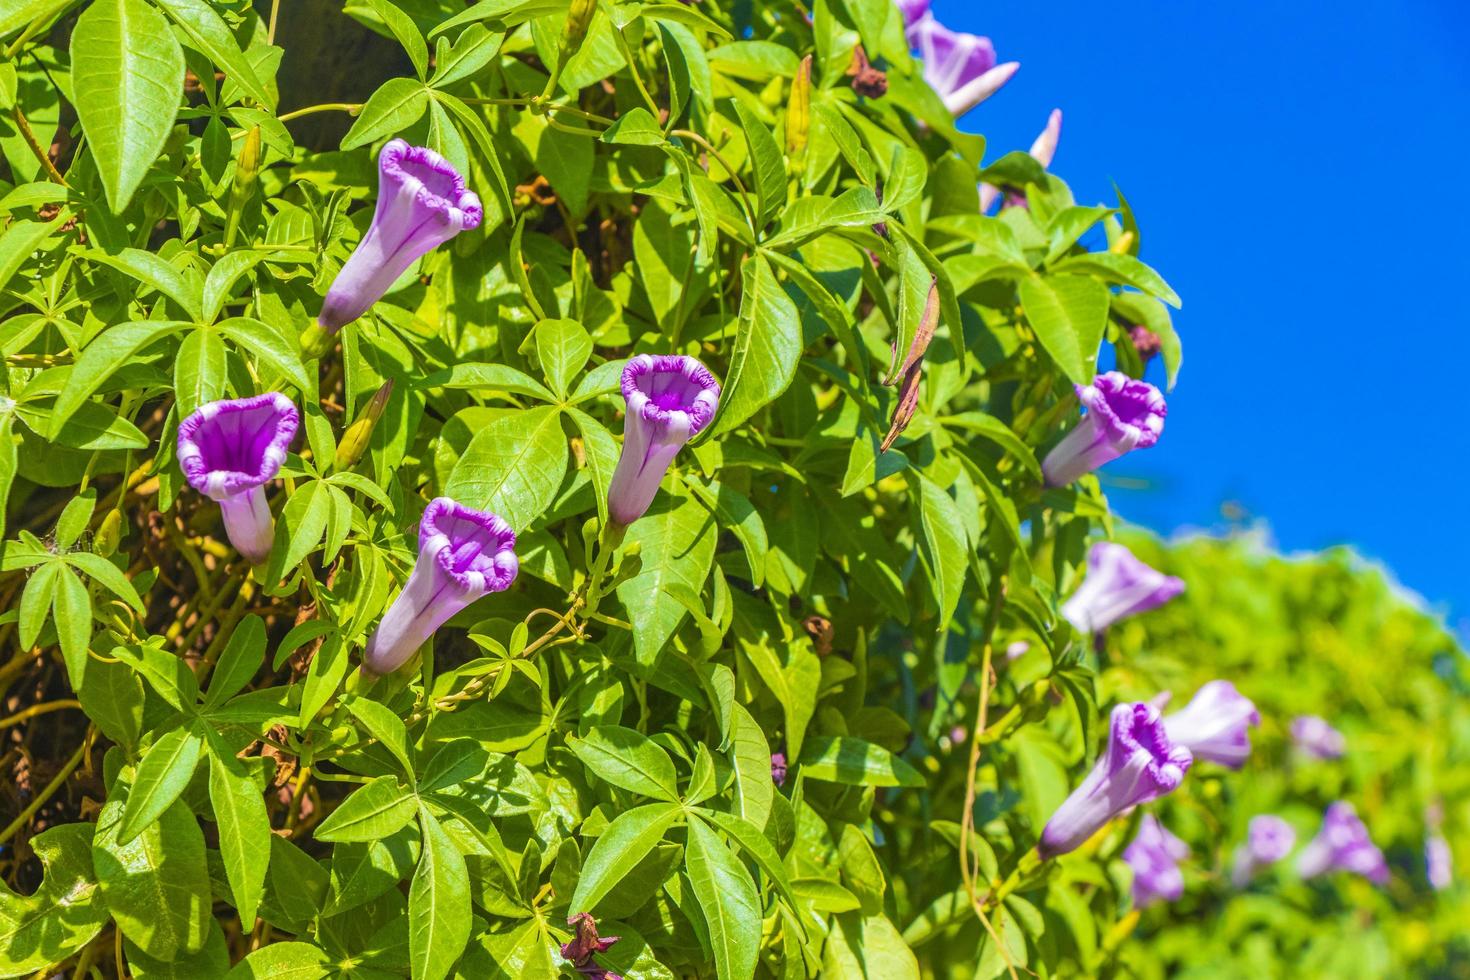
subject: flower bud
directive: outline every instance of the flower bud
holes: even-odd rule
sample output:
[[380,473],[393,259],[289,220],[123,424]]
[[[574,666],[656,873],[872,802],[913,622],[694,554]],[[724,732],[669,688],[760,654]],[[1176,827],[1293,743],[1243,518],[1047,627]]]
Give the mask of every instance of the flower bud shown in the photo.
[[384,412],[393,388],[393,381],[389,378],[377,391],[357,419],[349,426],[337,448],[334,460],[334,468],[339,471],[351,469],[362,458],[368,447],[374,427]]
[[563,63],[574,55],[581,46],[586,36],[597,7],[597,0],[573,0],[568,13],[561,50],[561,56]]
[[234,243],[243,210],[258,179],[262,153],[261,129],[257,124],[246,133],[236,167],[223,243],[228,247]]
[[113,509],[106,514],[99,527],[94,538],[94,552],[103,557],[109,557],[116,552],[120,541],[122,517],[120,510]]
[[810,123],[811,73],[812,55],[806,55],[801,62],[796,76],[792,84],[786,119],[786,145],[788,157],[795,161],[803,159],[808,139]]

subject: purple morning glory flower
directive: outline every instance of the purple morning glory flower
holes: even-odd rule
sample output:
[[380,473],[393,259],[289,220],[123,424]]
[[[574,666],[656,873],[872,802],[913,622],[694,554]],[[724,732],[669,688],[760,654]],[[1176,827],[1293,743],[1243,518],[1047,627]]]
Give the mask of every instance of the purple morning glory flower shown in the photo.
[[466,187],[465,180],[444,157],[427,148],[412,146],[400,138],[386,143],[379,156],[380,185],[375,214],[368,230],[330,287],[316,324],[329,335],[359,317],[372,306],[417,259],[460,232],[478,227],[483,215],[480,198]]
[[989,38],[950,30],[944,26],[925,8],[921,16],[910,16],[910,10],[919,10],[919,4],[901,4],[907,25],[905,37],[923,64],[924,79],[938,94],[951,114],[958,118],[1000,89],[1019,68],[1019,63],[1012,62],[997,66],[993,44]]
[[1093,544],[1088,553],[1086,576],[1080,586],[1061,608],[1061,614],[1081,633],[1097,633],[1124,618],[1156,608],[1180,594],[1185,588],[1182,580],[1155,570],[1138,559],[1120,543],[1100,541]]
[[771,755],[771,771],[773,783],[778,787],[783,787],[788,774],[788,766],[786,756],[782,753],[778,752]]
[[671,462],[682,446],[712,421],[718,404],[721,387],[712,374],[697,360],[688,356],[642,354],[631,358],[621,374],[621,388],[627,405],[623,447],[608,489],[608,506],[612,521],[625,527],[646,513]]
[[1232,882],[1238,887],[1244,887],[1257,870],[1281,860],[1287,856],[1295,844],[1296,836],[1294,828],[1281,817],[1267,814],[1254,817],[1249,824],[1246,843],[1237,850],[1232,875]]
[[220,503],[227,535],[238,551],[253,564],[263,564],[269,556],[274,536],[272,515],[265,498],[264,485],[276,477],[299,425],[299,411],[285,394],[269,393],[258,396],[206,403],[180,423],[177,438],[177,458],[188,484]]
[[1137,834],[1122,855],[1133,871],[1132,897],[1135,907],[1142,909],[1158,901],[1176,901],[1183,895],[1184,880],[1177,863],[1189,857],[1190,847],[1171,833],[1152,815],[1142,817]]
[[1178,787],[1194,759],[1187,748],[1171,744],[1157,707],[1140,702],[1120,704],[1111,711],[1109,745],[1088,776],[1057,809],[1043,830],[1037,849],[1042,858],[1051,858],[1078,848],[1122,811],[1165,795]]
[[430,501],[420,521],[418,559],[406,585],[383,617],[367,645],[363,661],[363,671],[384,676],[400,667],[449,619],[483,595],[508,589],[518,572],[514,532],[502,518],[489,512],[475,510],[443,496]]
[[1079,424],[1046,455],[1042,467],[1047,486],[1064,486],[1133,450],[1153,447],[1161,436],[1167,411],[1164,397],[1156,387],[1146,382],[1129,378],[1121,372],[1113,371],[1097,376],[1091,384],[1074,386],[1078,397],[1087,412]]
[[1172,742],[1188,747],[1196,758],[1215,762],[1233,769],[1241,769],[1250,753],[1249,727],[1260,725],[1260,715],[1252,702],[1241,694],[1230,681],[1216,680],[1204,684],[1185,708],[1166,717],[1164,723]]
[[1444,891],[1451,886],[1453,878],[1453,857],[1448,841],[1437,831],[1432,833],[1426,838],[1425,854],[1426,875],[1431,887],[1438,891]]
[[[1058,146],[1063,117],[1060,109],[1054,109],[1049,115],[1047,124],[1030,147],[1029,154],[1039,162],[1044,169],[1049,167],[1053,160]],[[1001,189],[989,184],[981,183],[980,188],[980,210],[982,214],[986,213],[1002,193]],[[1005,205],[1025,207],[1027,203],[1025,194],[1016,189],[1005,193]]]
[[1317,836],[1307,844],[1297,859],[1297,869],[1302,878],[1310,878],[1334,870],[1344,870],[1362,875],[1379,886],[1387,883],[1389,871],[1383,854],[1370,838],[1367,830],[1351,803],[1339,801],[1329,805],[1324,815],[1323,825]]
[[902,14],[906,28],[911,26],[929,13],[932,0],[896,0],[896,5]]
[[1304,715],[1296,717],[1291,724],[1290,730],[1292,738],[1297,747],[1306,753],[1319,759],[1328,760],[1340,758],[1346,751],[1346,738],[1324,719],[1317,716]]

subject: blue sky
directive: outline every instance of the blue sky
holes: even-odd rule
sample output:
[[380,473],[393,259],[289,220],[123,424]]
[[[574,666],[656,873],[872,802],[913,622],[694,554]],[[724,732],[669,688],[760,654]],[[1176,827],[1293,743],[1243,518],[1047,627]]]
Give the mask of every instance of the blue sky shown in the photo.
[[1221,526],[1226,501],[1268,522],[1281,549],[1316,549],[1343,542],[1384,563],[1470,637],[1470,432],[1463,389],[1470,352],[1470,199],[1464,163],[1470,155],[1470,5],[1446,0],[1179,3],[1175,0],[997,2],[935,0],[933,11],[948,27],[991,36],[1000,58],[1023,65],[1007,88],[964,118],[962,127],[987,135],[990,157],[1028,146],[1054,106],[1065,112],[1060,147],[1052,169],[1071,185],[1080,203],[1113,203],[1112,181],[1127,194],[1142,227],[1142,258],[1160,270],[1184,299],[1174,319],[1184,342],[1185,362],[1160,444],[1112,465],[1110,495],[1122,515],[1159,530]]

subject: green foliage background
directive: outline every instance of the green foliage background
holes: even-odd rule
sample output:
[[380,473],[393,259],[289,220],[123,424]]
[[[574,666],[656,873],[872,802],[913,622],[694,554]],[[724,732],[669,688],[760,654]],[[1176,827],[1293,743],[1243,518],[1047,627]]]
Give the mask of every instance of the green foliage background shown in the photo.
[[[1114,530],[1096,478],[1043,491],[1036,459],[1078,415],[1070,384],[1090,380],[1104,343],[1128,373],[1143,373],[1126,325],[1156,332],[1171,384],[1182,358],[1165,306],[1179,299],[1138,255],[1144,237],[1127,205],[1084,206],[1025,154],[987,155],[982,137],[960,134],[908,55],[900,18],[886,0],[821,0],[806,19],[797,5],[415,0],[314,4],[315,24],[236,0],[15,0],[0,10],[0,350],[1,619],[16,734],[34,772],[7,796],[0,962],[9,977],[62,965],[80,975],[362,977],[555,976],[570,913],[591,911],[616,943],[602,961],[627,977],[1035,975],[1392,975],[1411,968],[1465,976],[1463,889],[1431,897],[1419,867],[1424,807],[1442,798],[1452,839],[1466,827],[1464,664],[1450,637],[1343,558],[1283,563],[1235,543],[1195,542],[1142,556],[1190,583],[1184,599],[1114,631],[1099,651],[1056,616],[1092,538]],[[1181,701],[1214,676],[1232,677],[1267,718],[1245,774],[1199,765],[1158,811],[1196,849],[1184,902],[1130,915],[1123,823],[1026,881],[980,923],[961,877],[960,840],[978,864],[977,899],[1011,871],[1096,753],[1107,706],[1169,687]],[[485,203],[486,222],[428,256],[320,362],[303,360],[295,340],[370,219],[377,146],[395,135],[436,148],[465,172]],[[441,493],[504,515],[520,534],[520,581],[462,614],[411,667],[370,688],[355,673],[361,646],[410,570],[423,502]],[[621,426],[616,380],[625,358],[640,351],[694,353],[724,380],[721,416],[679,462],[616,556],[614,594],[585,601]],[[172,455],[177,421],[205,401],[284,390],[304,409],[304,431],[272,494],[278,540],[269,566],[250,570],[223,541],[216,506],[186,487]],[[1385,894],[1352,880],[1295,885],[1286,874],[1232,896],[1218,870],[1255,812],[1280,811],[1310,835],[1322,805],[1340,796],[1356,802],[1396,868]],[[1303,766],[1288,758],[1284,725],[1299,710],[1334,718],[1353,746],[1344,763]],[[292,60],[338,65],[378,85],[361,103],[320,103],[309,80],[283,89]],[[897,408],[892,360],[924,353],[918,412],[892,451],[878,450]],[[860,99],[846,75],[858,43],[889,76],[886,96]],[[394,53],[345,68],[331,54],[364,24]],[[338,442],[386,380],[395,386],[366,447]],[[968,745],[984,703],[972,839],[964,835]],[[1028,206],[980,215],[979,180],[1025,190]],[[932,346],[913,348],[931,288],[941,311]],[[315,123],[346,114],[351,128],[327,141]],[[785,787],[772,785],[771,753],[791,762]],[[1031,650],[1014,664],[997,653],[1024,639]]]

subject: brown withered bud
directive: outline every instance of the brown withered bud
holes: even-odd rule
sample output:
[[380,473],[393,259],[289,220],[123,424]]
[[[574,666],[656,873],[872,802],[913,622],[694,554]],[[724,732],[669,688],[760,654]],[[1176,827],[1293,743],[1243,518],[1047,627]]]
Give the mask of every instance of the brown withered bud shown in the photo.
[[[936,331],[939,317],[939,299],[936,280],[931,279],[931,285],[921,319],[910,347],[899,370],[899,398],[887,433],[881,443],[880,450],[885,453],[908,426],[917,408],[924,355]],[[895,379],[893,373],[882,383],[892,385]]]
[[1153,357],[1160,352],[1161,344],[1159,337],[1153,332],[1143,325],[1134,325],[1128,328],[1130,339],[1145,365]]
[[811,638],[814,649],[818,656],[826,656],[831,653],[833,640],[833,626],[829,619],[819,615],[813,615],[806,618],[803,622],[803,626]]
[[886,73],[872,66],[868,59],[864,49],[860,44],[855,47],[853,60],[846,74],[852,78],[851,85],[854,92],[868,98],[880,98],[886,94],[888,85]]

